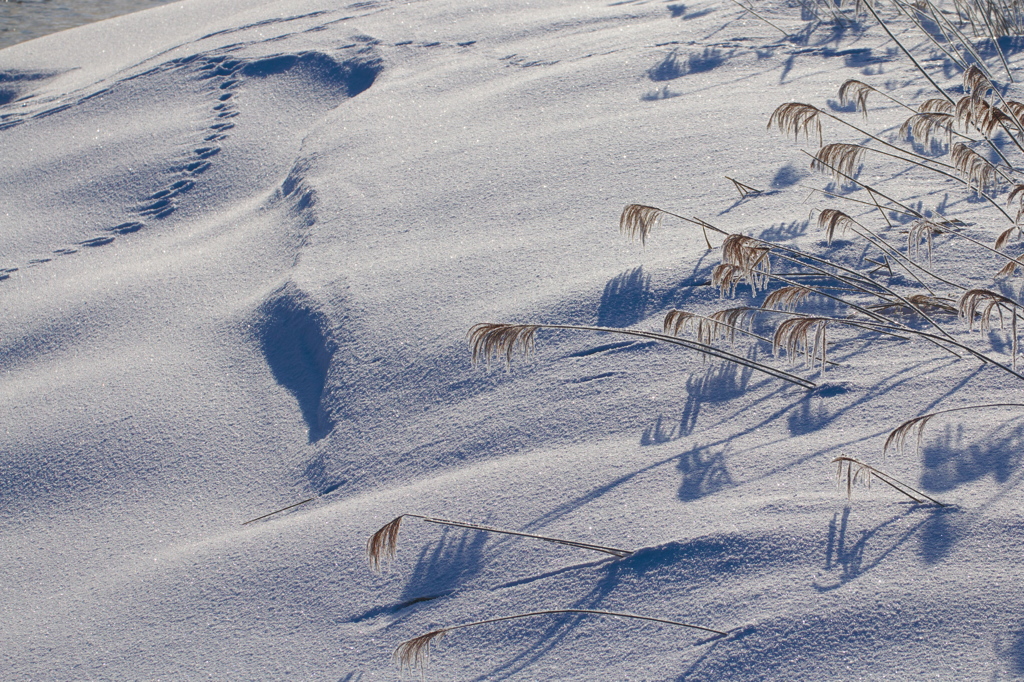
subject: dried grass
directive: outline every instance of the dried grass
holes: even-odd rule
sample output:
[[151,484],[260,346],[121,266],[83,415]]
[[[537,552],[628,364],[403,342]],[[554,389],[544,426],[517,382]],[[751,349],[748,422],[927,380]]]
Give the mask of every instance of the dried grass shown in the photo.
[[987,75],[976,65],[972,65],[963,73],[963,83],[965,91],[975,98],[982,98],[987,96],[990,91],[994,91],[995,87]]
[[893,477],[885,472],[854,458],[843,455],[833,458],[832,463],[837,464],[836,480],[839,487],[843,487],[844,477],[848,501],[852,499],[852,491],[855,485],[859,483],[869,488],[872,480],[878,480],[901,493],[915,502],[921,504],[929,501],[942,507],[946,505]]
[[393,560],[397,552],[397,543],[400,524],[404,517],[415,518],[434,524],[505,535],[535,539],[576,548],[595,551],[621,558],[632,555],[635,551],[547,536],[491,527],[473,523],[407,513],[401,515],[375,532],[368,541],[366,552],[372,569],[380,573],[382,565]]
[[955,111],[955,104],[947,99],[941,98],[934,98],[924,101],[918,108],[919,113],[926,113],[947,114],[952,115]]
[[1003,108],[1011,117],[1017,121],[1024,119],[1024,103],[1012,100],[1003,101]]
[[932,221],[925,219],[920,219],[911,224],[908,231],[907,244],[908,251],[916,258],[920,256],[920,249],[922,242],[925,244],[925,249],[928,262],[931,263],[933,246],[933,237],[946,231],[944,227]]
[[754,188],[733,178],[726,176],[726,179],[732,183],[742,198],[746,198],[764,193],[762,191]]
[[827,362],[827,349],[826,330],[829,319],[821,317],[794,317],[783,320],[776,328],[773,340],[773,352],[777,354],[780,349],[785,351],[792,362],[799,353],[803,353],[806,364],[812,368],[816,359],[820,364],[820,371],[823,376]]
[[[996,251],[1000,250],[1006,246],[1014,235],[1020,233],[1020,228],[1015,225],[1015,226],[1008,228],[999,234],[993,246]],[[1017,219],[1019,222],[1020,213]]]
[[957,122],[966,129],[973,126],[986,137],[990,137],[995,133],[996,129],[1007,124],[1012,124],[1013,120],[1009,115],[985,100],[971,96],[964,96],[957,101],[954,115]]
[[1003,278],[1012,276],[1018,268],[1024,268],[1024,263],[1016,259],[1010,258],[1006,264],[996,273],[996,278]]
[[866,121],[867,118],[867,98],[870,93],[878,91],[874,87],[855,79],[850,79],[841,84],[838,94],[842,106],[848,106],[853,103],[856,109],[862,112]]
[[937,130],[941,130],[945,136],[947,146],[952,144],[953,125],[955,121],[955,114],[942,112],[927,112],[923,111],[912,115],[906,119],[899,129],[900,138],[907,139],[911,138],[927,146]]
[[1024,409],[1024,404],[1018,403],[991,403],[952,408],[937,411],[915,417],[904,422],[890,432],[883,446],[883,455],[887,455],[890,449],[898,450],[901,454],[905,452],[906,442],[911,435],[915,436],[917,451],[921,450],[924,429],[931,420],[937,416],[957,412],[978,410],[980,409],[1009,408]]
[[382,567],[394,560],[397,552],[397,544],[400,527],[404,515],[400,515],[374,533],[367,542],[366,549],[366,554],[370,563],[371,569],[378,573],[382,572]]
[[[1011,188],[1008,194],[1007,201],[1007,206],[1011,205],[1014,201],[1018,201],[1018,209],[1014,221],[1016,227],[1018,227],[1024,214],[1024,184],[1014,184]],[[997,240],[996,249],[1002,248],[998,240]]]
[[717,637],[728,636],[728,632],[703,626],[637,614],[588,609],[568,608],[536,611],[486,619],[457,625],[432,631],[405,641],[397,646],[392,657],[399,665],[401,673],[408,669],[418,669],[423,673],[429,661],[429,649],[432,642],[455,630],[525,618],[550,615],[571,614],[594,615],[634,619],[693,629],[711,633]]
[[1019,345],[1017,329],[1018,325],[1018,304],[1010,298],[987,289],[971,289],[964,293],[959,301],[958,312],[959,316],[967,322],[969,330],[973,330],[975,319],[979,318],[979,331],[986,331],[992,329],[992,318],[994,313],[998,315],[1000,330],[1004,325],[1004,312],[1010,317],[1011,337],[1011,366],[1016,369]]
[[825,209],[819,213],[818,220],[818,227],[825,230],[827,243],[831,244],[837,230],[842,234],[848,229],[855,232],[855,227],[860,225],[858,222],[842,211],[835,209]]
[[723,340],[734,342],[736,332],[766,341],[768,340],[750,331],[749,324],[756,309],[748,307],[738,307],[716,311],[707,317],[681,310],[674,309],[667,312],[663,322],[664,333],[679,336],[686,328],[695,328],[697,340],[701,343],[710,344]]
[[962,177],[968,188],[980,193],[985,193],[989,187],[997,184],[998,174],[996,168],[989,161],[962,142],[953,143],[951,148],[950,157],[955,168]]
[[792,102],[780,105],[770,116],[767,126],[770,130],[773,126],[784,134],[791,135],[798,141],[801,134],[808,140],[812,140],[812,132],[817,138],[819,147],[823,145],[823,138],[820,117],[821,111],[814,105]]
[[793,312],[798,305],[813,291],[806,287],[798,285],[791,285],[783,287],[772,292],[767,295],[762,303],[761,308],[768,310],[774,310],[786,312]]
[[392,654],[392,658],[399,666],[400,674],[407,670],[411,671],[417,669],[424,672],[429,662],[430,646],[433,641],[439,641],[448,633],[449,629],[438,629],[413,638],[398,645]]
[[641,245],[645,245],[647,239],[652,230],[660,225],[664,212],[655,207],[638,204],[628,204],[623,210],[620,217],[619,228],[621,233],[628,236],[632,239],[639,239]]
[[497,358],[504,355],[506,367],[510,366],[512,358],[518,350],[524,357],[528,357],[534,348],[534,338],[539,325],[521,324],[487,323],[480,323],[472,327],[468,333],[468,337],[472,348],[472,361],[475,365],[482,361],[489,365],[492,358]]
[[[769,255],[771,251],[770,246],[763,241],[742,235],[736,234],[727,236],[722,245],[722,265],[737,267],[741,280],[745,280],[756,291],[766,286],[771,272]],[[723,275],[725,283],[735,281],[733,274]]]
[[899,314],[914,314],[918,315],[925,314],[933,315],[942,314],[958,314],[958,310],[953,300],[948,298],[924,294],[915,294],[906,297],[906,302],[897,301],[869,306],[872,311],[888,311]]

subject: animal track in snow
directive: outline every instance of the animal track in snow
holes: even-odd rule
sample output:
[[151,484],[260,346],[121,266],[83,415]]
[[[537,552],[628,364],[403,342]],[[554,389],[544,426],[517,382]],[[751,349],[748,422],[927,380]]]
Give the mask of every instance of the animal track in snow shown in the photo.
[[[246,117],[237,105],[237,95],[252,81],[254,93],[266,92],[265,86],[280,78],[291,79],[270,87],[277,89],[303,87],[316,94],[315,102],[321,115],[346,99],[359,94],[371,86],[381,69],[380,61],[373,52],[374,39],[360,35],[350,47],[356,48],[341,58],[317,51],[249,56],[239,55],[253,46],[243,43],[168,61],[146,71],[122,78],[115,83],[72,101],[64,101],[32,114],[2,113],[4,108],[0,105],[0,130],[13,127],[27,121],[56,115],[109,93],[117,94],[118,86],[127,82],[164,75],[201,82],[207,108],[206,124],[196,131],[194,141],[185,155],[167,164],[167,178],[162,188],[140,192],[137,200],[124,208],[133,218],[110,221],[110,226],[99,228],[100,234],[52,251],[52,255],[70,255],[85,247],[95,248],[112,244],[118,238],[142,232],[155,223],[168,219],[187,204],[188,193],[199,190],[201,177],[210,172],[229,152],[232,135],[237,134]],[[315,192],[301,184],[301,177],[284,196],[291,199],[293,211],[302,216],[300,223],[306,227],[315,222],[311,209],[315,202]],[[247,111],[262,112],[258,95],[248,92]],[[38,265],[52,261],[52,257],[34,258],[31,264]],[[4,82],[4,74],[0,74],[0,87]]]

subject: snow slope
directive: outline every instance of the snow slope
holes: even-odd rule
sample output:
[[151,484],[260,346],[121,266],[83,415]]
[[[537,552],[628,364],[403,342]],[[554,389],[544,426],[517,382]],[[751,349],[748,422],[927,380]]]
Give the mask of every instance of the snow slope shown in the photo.
[[[340,6],[301,0],[186,0],[0,50],[0,468],[1,666],[6,679],[282,679],[366,681],[398,678],[390,652],[408,637],[472,620],[559,607],[624,611],[729,630],[725,639],[646,622],[578,615],[553,616],[459,630],[434,647],[429,679],[490,680],[1016,679],[1024,677],[1020,428],[991,414],[931,427],[924,451],[891,455],[883,466],[952,506],[913,505],[880,488],[856,492],[852,505],[835,489],[831,459],[842,452],[881,464],[881,444],[892,427],[937,406],[1020,400],[1019,383],[924,345],[856,338],[837,346],[822,386],[813,392],[670,347],[587,333],[541,332],[534,356],[506,371],[472,366],[465,332],[478,321],[557,322],[657,329],[669,307],[715,310],[720,295],[705,284],[715,261],[697,231],[667,221],[643,250],[615,229],[622,206],[634,201],[704,218],[733,231],[821,246],[804,185],[824,187],[794,143],[764,128],[775,106],[794,99],[827,107],[846,78],[867,79],[910,101],[927,95],[923,80],[880,32],[817,32],[793,42],[729,3],[369,1]],[[407,511],[638,550],[625,560],[539,542],[405,521],[397,560],[382,577],[369,571],[363,547],[376,528]],[[740,202],[726,175],[770,192]],[[804,26],[795,9],[767,8],[794,33]],[[242,522],[313,496],[310,503],[243,527]],[[928,191],[907,178],[906,193],[924,200]],[[979,210],[954,200],[950,211]]]

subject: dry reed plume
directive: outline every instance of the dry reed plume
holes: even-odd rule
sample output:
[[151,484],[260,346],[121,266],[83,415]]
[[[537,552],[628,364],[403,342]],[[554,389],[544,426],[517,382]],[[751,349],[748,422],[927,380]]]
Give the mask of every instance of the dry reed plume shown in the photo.
[[792,102],[780,106],[771,114],[767,126],[770,130],[773,126],[785,134],[791,135],[798,140],[801,134],[808,140],[812,140],[812,132],[817,137],[819,146],[823,145],[823,135],[820,118],[822,111],[811,104]]
[[[773,339],[773,352],[777,353],[780,349],[785,350],[792,362],[798,354],[802,351],[807,365],[813,368],[816,359],[820,365],[820,371],[823,376],[827,362],[827,351],[826,330],[829,318],[815,317],[798,317],[785,319],[778,324]],[[813,329],[813,341],[811,334]]]
[[504,355],[506,366],[510,365],[512,358],[518,350],[525,358],[529,356],[534,346],[534,337],[539,325],[512,325],[496,323],[481,323],[470,329],[469,337],[472,348],[472,360],[474,364],[482,360],[489,364],[491,359]]
[[1002,408],[1024,408],[1024,404],[1016,403],[992,403],[945,409],[912,418],[904,422],[891,432],[887,438],[883,447],[883,453],[887,454],[890,449],[896,449],[902,453],[905,449],[907,439],[913,434],[916,438],[916,444],[918,451],[922,447],[923,433],[926,426],[934,417],[945,414],[983,409]]
[[647,238],[653,229],[660,224],[663,213],[659,208],[637,204],[632,204],[625,207],[620,218],[620,231],[632,239],[639,239],[641,245],[645,245]]

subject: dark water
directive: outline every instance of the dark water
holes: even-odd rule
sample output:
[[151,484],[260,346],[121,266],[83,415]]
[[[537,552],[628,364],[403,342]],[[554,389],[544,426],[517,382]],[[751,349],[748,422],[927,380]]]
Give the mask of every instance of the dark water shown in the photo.
[[38,37],[84,24],[169,3],[174,0],[0,0],[0,49]]

